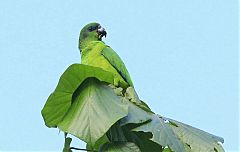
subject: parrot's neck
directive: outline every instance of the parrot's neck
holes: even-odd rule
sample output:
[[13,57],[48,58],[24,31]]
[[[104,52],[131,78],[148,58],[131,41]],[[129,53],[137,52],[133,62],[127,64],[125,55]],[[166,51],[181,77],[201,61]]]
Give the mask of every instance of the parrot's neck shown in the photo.
[[94,49],[93,48],[97,42],[98,41],[92,41],[88,42],[84,42],[80,43],[80,51],[82,59],[86,54],[88,54],[90,52],[92,52],[90,51]]
[[84,42],[80,42],[79,47],[81,53],[85,53],[89,51],[95,46],[100,43],[105,43],[101,41],[84,41],[86,42],[82,41]]
[[80,41],[79,46],[79,48],[81,52],[92,45],[93,44],[99,41]]
[[79,49],[81,53],[82,53],[82,52],[87,45],[87,42],[80,41],[79,44]]

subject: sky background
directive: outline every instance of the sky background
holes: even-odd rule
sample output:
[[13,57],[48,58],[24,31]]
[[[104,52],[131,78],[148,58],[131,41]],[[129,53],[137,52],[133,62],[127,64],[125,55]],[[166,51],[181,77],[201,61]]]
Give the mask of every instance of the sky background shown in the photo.
[[[37,0],[9,0],[0,2],[0,103],[0,151],[61,151],[63,144],[63,135],[56,129],[50,129],[46,127],[40,113],[43,106],[50,93],[54,90],[61,75],[69,65],[80,62],[80,54],[77,47],[79,32],[85,24],[94,21],[101,23],[108,33],[107,38],[103,40],[114,49],[121,57],[125,63],[130,73],[140,98],[147,102],[154,112],[191,125],[226,139],[224,145],[226,151],[238,151],[239,135],[238,70],[238,5],[236,0],[147,0],[143,1],[125,0],[117,1],[103,0],[99,1],[65,0],[51,0],[47,1]],[[84,147],[83,143],[75,139],[73,145],[77,147]]]

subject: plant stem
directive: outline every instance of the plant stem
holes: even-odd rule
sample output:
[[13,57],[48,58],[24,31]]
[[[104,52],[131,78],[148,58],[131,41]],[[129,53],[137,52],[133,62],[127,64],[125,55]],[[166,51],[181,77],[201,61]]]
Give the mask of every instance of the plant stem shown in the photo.
[[98,152],[96,151],[85,149],[78,148],[72,147],[70,147],[71,150],[78,150],[91,152]]

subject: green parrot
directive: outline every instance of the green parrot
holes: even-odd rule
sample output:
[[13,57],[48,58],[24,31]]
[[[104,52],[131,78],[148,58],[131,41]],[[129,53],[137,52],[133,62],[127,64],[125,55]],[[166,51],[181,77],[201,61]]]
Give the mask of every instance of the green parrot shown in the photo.
[[[133,84],[128,71],[125,65],[121,59],[116,52],[102,41],[102,37],[105,36],[106,38],[107,33],[103,27],[98,23],[90,23],[83,27],[83,28],[80,33],[79,42],[79,48],[81,55],[81,63],[83,64],[101,68],[106,71],[111,72],[114,76],[114,86],[117,87],[121,87],[125,89],[129,87],[133,89]],[[108,131],[107,136],[110,141],[112,141],[116,139],[122,140],[122,139],[126,140],[122,133],[123,132],[121,128],[116,124]],[[122,135],[123,136],[118,136],[118,135]]]
[[120,86],[124,88],[126,88],[130,86],[133,87],[133,84],[128,71],[125,65],[121,59],[116,52],[102,41],[102,37],[105,36],[106,38],[107,33],[103,27],[98,23],[90,23],[83,27],[83,28],[80,33],[79,42],[79,47],[81,55],[81,63],[83,64],[101,68],[106,71],[108,71],[114,74],[114,85],[116,86]]

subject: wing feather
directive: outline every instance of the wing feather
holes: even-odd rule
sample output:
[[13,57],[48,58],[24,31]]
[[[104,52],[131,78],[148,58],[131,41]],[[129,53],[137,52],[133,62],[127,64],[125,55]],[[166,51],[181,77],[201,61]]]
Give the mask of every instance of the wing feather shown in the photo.
[[108,46],[109,47],[104,48],[101,53],[117,71],[121,76],[129,85],[133,87],[133,84],[128,71],[124,63],[119,56],[113,49]]

